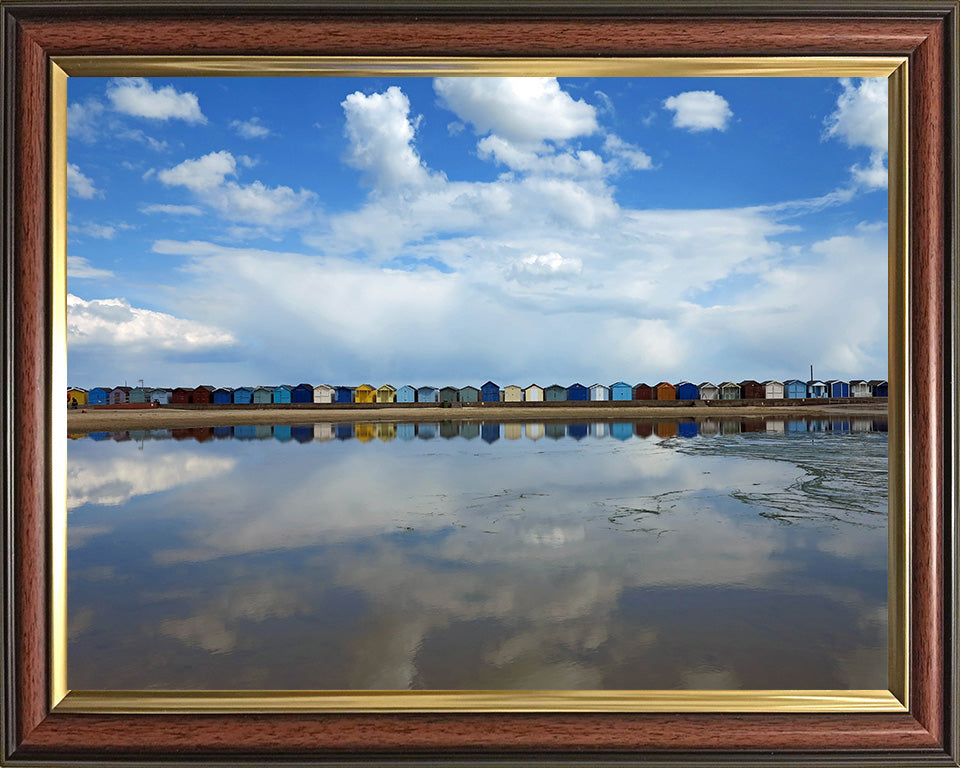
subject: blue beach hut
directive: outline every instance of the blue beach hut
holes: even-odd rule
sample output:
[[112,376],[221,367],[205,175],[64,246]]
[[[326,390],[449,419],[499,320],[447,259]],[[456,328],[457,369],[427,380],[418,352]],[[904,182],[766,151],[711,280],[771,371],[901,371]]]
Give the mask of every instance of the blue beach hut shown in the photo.
[[585,401],[589,400],[589,389],[585,386],[578,383],[574,383],[567,388],[567,401]]
[[632,400],[633,388],[630,384],[620,381],[611,385],[610,389],[611,395],[610,399],[614,401],[628,401]]
[[252,403],[253,389],[249,387],[241,387],[233,390],[233,400],[234,404],[248,404]]
[[470,386],[465,386],[459,390],[459,398],[460,402],[479,402],[480,392],[477,388]]
[[438,402],[438,391],[435,387],[425,386],[417,389],[416,394],[418,402],[429,403],[434,403]]
[[888,397],[888,382],[885,380],[870,380],[869,382],[872,392],[872,396],[877,397]]
[[314,387],[307,383],[301,383],[291,389],[290,396],[290,403],[313,403]]
[[807,395],[807,386],[804,381],[793,379],[795,380],[788,380],[784,385],[784,396],[788,399],[804,399]]
[[352,403],[354,390],[350,387],[346,386],[336,386],[334,392],[334,403]]
[[88,392],[88,405],[103,405],[108,404],[110,389],[99,387],[95,387]]
[[544,399],[548,402],[559,402],[567,400],[567,388],[561,386],[557,384],[553,384],[544,389]]
[[413,387],[409,385],[403,385],[397,391],[396,398],[396,402],[401,403],[411,403],[416,402],[416,394],[417,390]]
[[273,389],[273,403],[291,403],[291,396],[292,388],[288,385],[279,385]]
[[849,397],[849,383],[844,381],[836,380],[831,380],[826,382],[828,389],[828,397],[834,397],[845,398]]
[[256,404],[269,404],[273,402],[273,388],[261,386],[254,388],[252,395],[252,402]]
[[215,404],[229,404],[233,403],[233,390],[230,388],[218,388],[213,393],[212,402]]
[[699,398],[699,389],[694,383],[684,381],[676,385],[676,400],[695,400]]
[[481,399],[482,402],[500,402],[500,386],[490,381],[488,381],[480,387]]
[[809,381],[807,384],[807,397],[812,398],[824,398],[828,397],[828,387],[824,382],[818,381]]

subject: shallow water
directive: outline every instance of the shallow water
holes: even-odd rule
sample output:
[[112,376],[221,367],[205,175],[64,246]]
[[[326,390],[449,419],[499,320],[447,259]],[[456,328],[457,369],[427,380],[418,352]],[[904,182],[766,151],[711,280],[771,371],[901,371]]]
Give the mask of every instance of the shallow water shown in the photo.
[[68,686],[75,689],[642,689],[886,689],[887,447],[885,423],[871,420],[794,421],[749,419],[693,422],[337,424],[99,433],[69,443]]

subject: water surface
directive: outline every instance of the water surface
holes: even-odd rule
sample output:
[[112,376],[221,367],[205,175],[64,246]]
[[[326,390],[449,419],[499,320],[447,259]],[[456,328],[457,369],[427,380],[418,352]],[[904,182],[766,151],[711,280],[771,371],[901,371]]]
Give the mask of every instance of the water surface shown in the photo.
[[76,689],[813,689],[886,689],[887,438],[883,421],[732,419],[676,422],[314,424],[96,433],[69,443],[68,685]]

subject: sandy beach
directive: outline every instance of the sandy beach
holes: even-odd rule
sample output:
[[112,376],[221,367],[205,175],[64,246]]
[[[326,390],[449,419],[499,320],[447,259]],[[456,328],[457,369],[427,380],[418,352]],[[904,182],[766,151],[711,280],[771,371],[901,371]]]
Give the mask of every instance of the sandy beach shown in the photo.
[[180,408],[172,405],[149,409],[115,410],[89,408],[68,411],[68,433],[75,434],[103,431],[267,424],[303,424],[321,422],[413,422],[468,421],[534,422],[541,421],[615,421],[645,419],[667,420],[728,417],[752,418],[761,417],[837,417],[843,415],[871,418],[887,416],[887,400],[878,398],[876,402],[832,404],[737,405],[626,405],[603,403],[564,404],[560,406],[523,404],[486,404],[467,407],[409,407],[385,406],[344,408],[335,406],[251,408],[222,407],[210,408]]

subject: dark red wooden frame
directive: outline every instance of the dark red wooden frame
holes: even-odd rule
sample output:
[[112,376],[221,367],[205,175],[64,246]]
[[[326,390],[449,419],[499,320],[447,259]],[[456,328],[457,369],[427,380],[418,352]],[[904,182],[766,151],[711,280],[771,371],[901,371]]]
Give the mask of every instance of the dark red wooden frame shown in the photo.
[[[3,760],[12,765],[64,762],[235,762],[294,761],[384,764],[398,762],[795,764],[957,765],[956,540],[956,170],[957,2],[908,1],[705,4],[564,4],[349,5],[319,1],[268,5],[239,2],[21,2],[3,0],[3,291],[4,390],[18,397],[4,400],[5,563]],[[545,714],[149,715],[68,715],[51,713],[48,702],[47,607],[48,410],[53,399],[44,385],[49,364],[47,180],[48,71],[50,56],[73,54],[246,54],[508,56],[832,55],[905,55],[910,60],[911,366],[913,437],[912,474],[911,710],[908,714],[844,715]]]

